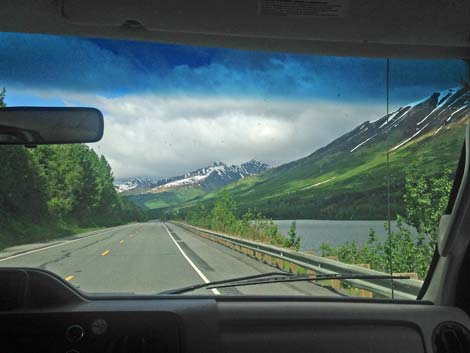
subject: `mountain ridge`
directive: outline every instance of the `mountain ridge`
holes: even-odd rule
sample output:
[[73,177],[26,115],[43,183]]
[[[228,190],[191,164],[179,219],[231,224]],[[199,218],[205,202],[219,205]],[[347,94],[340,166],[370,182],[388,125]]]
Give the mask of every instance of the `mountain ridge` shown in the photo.
[[242,178],[265,171],[269,166],[266,164],[254,159],[239,165],[229,165],[222,162],[213,162],[211,165],[188,172],[177,176],[155,180],[144,178],[134,178],[116,185],[117,191],[125,195],[151,193],[159,193],[183,187],[200,187],[207,191],[214,190]]
[[249,208],[258,210],[271,217],[281,219],[386,219],[386,209],[383,205],[386,199],[386,182],[387,176],[386,151],[390,152],[390,163],[391,199],[394,213],[403,212],[402,197],[404,189],[404,175],[406,170],[416,163],[420,164],[420,170],[427,176],[434,176],[446,169],[455,170],[464,138],[465,125],[470,113],[470,91],[456,87],[433,93],[415,102],[404,105],[395,110],[372,121],[364,121],[351,130],[304,157],[229,184],[217,191],[200,194],[170,206],[155,204],[170,213],[177,209],[183,211],[201,202],[210,203],[224,190],[229,191],[237,201],[240,213]]

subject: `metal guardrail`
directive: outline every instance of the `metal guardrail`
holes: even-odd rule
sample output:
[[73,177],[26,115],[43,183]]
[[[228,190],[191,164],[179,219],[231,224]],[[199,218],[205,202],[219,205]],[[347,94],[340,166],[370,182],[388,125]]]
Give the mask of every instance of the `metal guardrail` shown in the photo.
[[[193,226],[180,222],[172,222],[173,223],[206,238],[212,240],[264,262],[266,262],[283,270],[294,272],[304,271],[304,273],[335,274],[381,275],[388,275],[388,274],[355,265],[348,264],[338,261],[322,257],[275,246],[244,239]],[[391,298],[390,280],[374,279],[368,280],[349,279],[347,280],[340,280],[355,288],[373,293],[377,296]],[[394,298],[399,299],[416,299],[423,282],[418,280],[410,279],[405,280],[394,280]]]

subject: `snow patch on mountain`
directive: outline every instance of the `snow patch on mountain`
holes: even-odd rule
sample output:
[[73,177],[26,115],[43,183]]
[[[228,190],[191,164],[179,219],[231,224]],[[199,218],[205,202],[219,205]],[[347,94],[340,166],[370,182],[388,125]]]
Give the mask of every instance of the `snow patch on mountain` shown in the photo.
[[466,108],[469,108],[467,107],[469,106],[465,105],[459,108],[455,111],[448,117],[446,121],[449,122],[454,116],[455,115]]
[[228,165],[221,162],[215,162],[211,165],[194,171],[185,173],[179,176],[162,179],[157,181],[149,179],[140,178],[136,178],[116,184],[116,190],[120,193],[136,194],[141,193],[156,193],[181,187],[201,186],[207,189],[216,189],[229,183],[248,176],[261,173],[267,169],[269,165],[256,160],[252,160],[239,166],[235,165]]
[[433,114],[446,104],[451,97],[458,91],[456,88],[452,88],[447,90],[439,92],[439,95],[437,99],[437,104],[435,108],[427,115],[420,121],[416,125],[420,125],[425,121]]
[[221,177],[225,171],[225,165],[215,165],[210,167],[201,169],[202,174],[191,175],[191,173],[186,173],[184,178],[169,182],[154,188],[154,190],[165,188],[170,188],[177,187],[181,186],[194,185],[198,184],[209,177],[212,173],[216,173]]
[[157,184],[154,180],[142,178],[133,178],[131,179],[126,181],[118,182],[114,185],[118,193],[127,192],[134,190],[140,187],[147,188],[151,188],[153,187]]
[[216,188],[245,177],[255,174],[259,174],[268,168],[268,165],[256,160],[252,160],[239,166],[235,165],[228,165],[221,162],[216,162],[212,165],[183,175],[184,176],[170,178],[159,182],[159,185],[153,188],[150,192],[159,192],[163,190],[189,186],[203,186],[207,188]]
[[385,126],[397,116],[402,110],[402,108],[400,108],[393,112],[391,113],[390,117],[386,118],[384,123],[382,123],[379,127],[379,129],[384,127]]
[[352,149],[351,148],[350,152],[353,152],[360,147],[366,143],[374,137],[377,135],[373,135],[375,136],[372,136],[368,138],[364,141],[360,143]]
[[392,148],[391,152],[398,149],[419,136],[429,131],[434,131],[433,135],[436,135],[447,124],[457,116],[459,119],[465,117],[470,111],[470,92],[465,89],[458,87],[454,87],[442,91],[436,92],[431,95],[419,100],[405,105],[392,112],[373,121],[364,123],[350,133],[346,134],[343,141],[346,141],[346,146],[351,153],[356,151],[361,148],[365,148],[371,144],[370,140],[379,141],[383,140],[393,129],[397,128],[399,132],[404,134],[403,139]]
[[410,137],[400,143],[391,149],[391,151],[393,151],[399,148],[419,135],[429,124],[428,122],[427,124],[415,133]]

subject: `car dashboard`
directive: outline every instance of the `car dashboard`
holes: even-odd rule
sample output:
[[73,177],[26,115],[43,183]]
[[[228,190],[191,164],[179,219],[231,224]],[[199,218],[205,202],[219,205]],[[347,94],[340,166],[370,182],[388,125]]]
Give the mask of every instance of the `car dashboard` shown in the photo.
[[446,352],[440,348],[468,342],[470,321],[465,313],[457,308],[437,306],[425,301],[402,301],[337,299],[319,298],[193,296],[125,297],[105,296],[87,297],[50,272],[33,269],[9,269],[0,271],[1,294],[0,299],[0,352],[117,352],[310,352],[346,353],[373,352],[393,353],[404,352]]

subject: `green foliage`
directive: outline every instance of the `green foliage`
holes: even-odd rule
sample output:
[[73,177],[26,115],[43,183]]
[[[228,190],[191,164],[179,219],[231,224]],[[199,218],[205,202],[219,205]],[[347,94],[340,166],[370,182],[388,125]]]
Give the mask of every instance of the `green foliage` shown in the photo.
[[[29,221],[36,221],[41,219],[47,215],[47,202],[46,181],[40,173],[38,164],[31,156],[28,150],[21,146],[0,146],[0,211],[6,214],[23,218]],[[2,217],[3,220],[7,219]]]
[[291,224],[288,234],[288,237],[285,242],[286,247],[290,247],[294,248],[298,251],[300,248],[300,244],[301,240],[299,236],[297,236],[296,229],[296,223],[294,220]]
[[238,221],[235,215],[236,210],[236,206],[235,202],[232,196],[227,192],[223,192],[217,200],[214,207],[211,212],[211,228],[215,230],[228,231],[230,232],[235,230],[238,226],[236,224]]
[[[145,219],[143,211],[130,202],[120,197],[114,188],[111,168],[103,156],[99,156],[88,146],[81,144],[73,145],[46,145],[33,149],[28,149],[22,146],[0,146],[0,222],[0,234],[2,238],[0,245],[20,242],[32,239],[30,235],[24,233],[21,229],[44,234],[69,234],[74,229],[81,229],[88,227],[115,225],[131,221]],[[0,92],[0,107],[5,106],[5,89]]]
[[406,177],[406,182],[405,186],[406,190],[403,199],[406,211],[405,222],[415,227],[419,234],[429,238],[429,243],[433,245],[437,239],[440,218],[447,205],[448,200],[452,185],[450,178],[451,172],[447,169],[442,176],[438,177],[426,178],[417,172],[417,168],[413,167]]
[[184,214],[179,215],[186,222],[198,226],[208,228],[238,236],[279,246],[284,246],[293,248],[297,250],[300,248],[300,239],[296,234],[294,221],[288,239],[283,236],[272,219],[268,219],[260,213],[254,214],[249,208],[241,217],[237,217],[237,204],[230,193],[226,192],[220,194],[212,208],[202,203],[192,208]]
[[39,173],[44,181],[47,198],[47,205],[48,211],[51,216],[60,220],[72,219],[82,224],[111,225],[133,220],[143,220],[143,212],[128,201],[120,197],[114,188],[112,170],[104,156],[99,156],[88,146],[81,144],[67,145],[41,146],[29,152],[32,160],[36,163]]
[[1,92],[0,90],[0,108],[5,107],[6,107],[6,103],[4,102],[5,98],[6,92],[5,88],[2,88]]
[[[337,256],[340,261],[356,264],[368,264],[374,269],[385,272],[390,272],[390,256],[392,261],[392,269],[394,273],[412,272],[417,273],[420,278],[425,278],[435,248],[438,230],[439,220],[446,206],[451,187],[448,171],[439,177],[425,178],[418,173],[416,167],[412,167],[406,174],[406,191],[403,197],[406,211],[405,216],[397,215],[397,231],[390,230],[390,235],[385,242],[378,241],[374,230],[370,230],[368,242],[360,248],[353,242],[348,242],[336,248],[323,243],[320,247],[320,256]],[[410,226],[416,228],[418,234],[415,238],[411,233]],[[388,233],[388,223],[383,226]]]
[[[184,187],[163,192],[132,195],[126,195],[127,200],[128,199],[140,207],[147,210],[157,210],[179,205],[196,199],[206,193],[201,187]],[[155,211],[157,214],[159,211]]]

